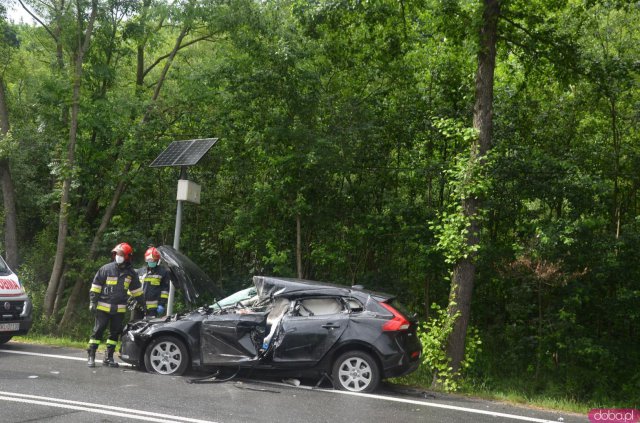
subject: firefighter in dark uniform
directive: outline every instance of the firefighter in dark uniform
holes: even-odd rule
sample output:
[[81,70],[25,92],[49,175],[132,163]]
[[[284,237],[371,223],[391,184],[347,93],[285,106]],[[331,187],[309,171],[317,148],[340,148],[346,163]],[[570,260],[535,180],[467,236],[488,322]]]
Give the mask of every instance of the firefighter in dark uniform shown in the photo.
[[116,345],[123,328],[123,323],[127,306],[127,300],[129,295],[136,299],[144,309],[144,301],[142,289],[138,276],[131,265],[132,247],[126,243],[119,243],[112,251],[112,261],[99,269],[94,278],[90,292],[90,311],[95,313],[95,322],[93,332],[90,338],[88,348],[88,367],[95,367],[95,355],[106,328],[109,327],[109,336],[107,342],[107,351],[102,364],[111,367],[119,367],[113,357]]
[[168,300],[170,280],[169,270],[159,264],[161,256],[158,250],[154,247],[150,247],[146,251],[144,255],[146,266],[137,270],[137,272],[142,284],[146,308],[146,315],[140,307],[135,307],[132,314],[132,320],[138,320],[145,317],[152,318],[163,315],[166,309],[166,305]]

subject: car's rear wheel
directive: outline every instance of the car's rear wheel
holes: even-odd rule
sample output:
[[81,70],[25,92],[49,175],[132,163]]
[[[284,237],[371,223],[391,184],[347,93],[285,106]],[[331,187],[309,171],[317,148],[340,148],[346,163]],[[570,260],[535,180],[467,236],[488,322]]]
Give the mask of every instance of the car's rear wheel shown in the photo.
[[333,365],[332,374],[335,386],[341,390],[356,392],[371,392],[376,389],[380,381],[380,374],[379,367],[377,363],[370,354],[362,351],[351,351],[341,354],[335,361]]
[[154,373],[165,375],[182,375],[187,369],[189,365],[189,356],[187,348],[183,342],[177,338],[169,336],[163,336],[153,340],[146,349],[144,360],[147,371]]
[[7,343],[12,337],[13,336],[8,336],[4,335],[6,336],[0,336],[0,345]]

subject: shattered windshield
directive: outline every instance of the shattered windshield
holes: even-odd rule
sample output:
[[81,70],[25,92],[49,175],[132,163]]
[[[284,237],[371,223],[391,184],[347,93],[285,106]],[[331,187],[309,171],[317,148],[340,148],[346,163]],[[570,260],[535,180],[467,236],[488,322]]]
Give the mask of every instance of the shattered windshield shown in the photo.
[[253,286],[237,292],[212,304],[210,307],[214,309],[219,308],[224,308],[230,306],[236,305],[239,303],[244,306],[250,305],[251,304],[247,301],[252,299],[257,296],[257,289]]

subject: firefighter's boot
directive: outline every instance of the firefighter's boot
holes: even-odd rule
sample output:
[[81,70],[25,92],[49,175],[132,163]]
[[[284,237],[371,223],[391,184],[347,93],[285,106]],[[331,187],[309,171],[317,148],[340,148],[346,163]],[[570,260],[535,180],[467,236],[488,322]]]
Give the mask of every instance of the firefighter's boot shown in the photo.
[[88,354],[88,357],[87,366],[91,368],[95,367],[95,363],[96,349],[98,348],[94,348],[91,346],[89,346],[87,350]]
[[118,363],[116,363],[113,357],[115,349],[115,346],[111,345],[109,345],[106,350],[106,354],[103,360],[103,366],[106,366],[115,368],[119,367]]

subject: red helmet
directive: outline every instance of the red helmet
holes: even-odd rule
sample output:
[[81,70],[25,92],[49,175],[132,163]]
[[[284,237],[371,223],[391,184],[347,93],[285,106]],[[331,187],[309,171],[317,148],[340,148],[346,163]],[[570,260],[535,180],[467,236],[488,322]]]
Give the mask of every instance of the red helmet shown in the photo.
[[121,243],[117,245],[110,251],[113,253],[118,254],[122,254],[127,261],[130,260],[133,250],[131,246],[127,243]]
[[158,250],[154,247],[149,247],[146,251],[144,255],[144,258],[146,262],[152,261],[156,262],[160,260],[161,256]]

